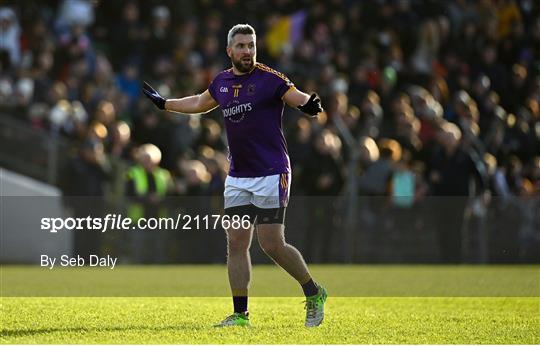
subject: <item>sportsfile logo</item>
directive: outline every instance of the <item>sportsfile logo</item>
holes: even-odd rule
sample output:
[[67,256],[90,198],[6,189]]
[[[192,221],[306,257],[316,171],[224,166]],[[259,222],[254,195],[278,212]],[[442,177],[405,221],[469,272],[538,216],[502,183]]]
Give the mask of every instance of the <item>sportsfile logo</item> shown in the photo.
[[60,231],[69,231],[78,230],[95,231],[103,233],[110,231],[149,230],[212,230],[234,228],[248,228],[250,224],[250,215],[245,215],[241,216],[237,215],[232,216],[216,214],[201,215],[177,214],[176,217],[142,218],[135,220],[120,214],[108,214],[103,217],[72,217],[62,218],[56,217],[50,218],[46,217],[42,218],[40,226],[41,230],[56,234]]

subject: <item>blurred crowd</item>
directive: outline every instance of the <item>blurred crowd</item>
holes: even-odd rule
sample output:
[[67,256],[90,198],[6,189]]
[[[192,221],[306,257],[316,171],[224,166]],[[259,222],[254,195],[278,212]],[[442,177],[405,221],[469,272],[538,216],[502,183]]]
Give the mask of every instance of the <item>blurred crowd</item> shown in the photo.
[[[218,109],[204,116],[185,116],[158,111],[139,91],[142,79],[151,82],[166,97],[179,97],[204,91],[217,72],[230,66],[225,50],[227,30],[236,23],[248,22],[255,27],[258,35],[258,60],[286,74],[302,91],[319,93],[326,112],[313,121],[294,109],[286,108],[283,121],[293,168],[293,195],[336,196],[352,191],[360,196],[386,196],[385,203],[400,208],[412,208],[428,196],[474,196],[472,211],[480,214],[491,201],[540,195],[540,4],[533,0],[420,0],[244,1],[233,0],[173,1],[159,0],[137,1],[46,0],[37,2],[4,1],[0,11],[0,112],[25,121],[29,125],[69,139],[74,143],[69,169],[74,182],[65,189],[75,195],[103,195],[114,171],[144,164],[145,158],[159,150],[159,160],[152,165],[169,173],[166,196],[221,195],[228,167],[226,138]],[[137,195],[137,182],[112,181],[115,190]],[[445,211],[461,220],[467,207],[458,203]],[[290,20],[289,31],[276,42],[276,34],[284,20]],[[533,213],[531,224],[539,225],[538,213]],[[442,237],[444,243],[459,246],[453,239]],[[158,178],[150,188],[157,192]]]

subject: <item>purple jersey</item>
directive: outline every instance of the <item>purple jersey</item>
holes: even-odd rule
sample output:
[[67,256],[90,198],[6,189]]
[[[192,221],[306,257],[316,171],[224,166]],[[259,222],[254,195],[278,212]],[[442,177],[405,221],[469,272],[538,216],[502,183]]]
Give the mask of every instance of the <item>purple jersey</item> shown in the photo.
[[284,104],[282,97],[288,90],[294,86],[284,75],[260,63],[256,63],[255,68],[250,72],[236,77],[231,69],[220,72],[211,83],[208,89],[211,95],[218,103],[222,109],[229,146],[230,160],[230,166],[229,175],[235,177],[260,177],[290,172],[290,163],[285,140],[282,129],[282,119]]

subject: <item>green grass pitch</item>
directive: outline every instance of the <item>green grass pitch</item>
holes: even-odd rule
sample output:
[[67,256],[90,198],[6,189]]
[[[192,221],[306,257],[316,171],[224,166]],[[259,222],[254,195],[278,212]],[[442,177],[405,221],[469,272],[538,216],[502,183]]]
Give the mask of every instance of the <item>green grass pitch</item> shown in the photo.
[[279,269],[272,266],[255,266],[253,277],[253,295],[250,305],[252,327],[216,329],[211,326],[230,313],[231,305],[227,287],[225,266],[124,266],[109,272],[88,269],[52,270],[21,266],[2,266],[1,343],[194,343],[297,343],[301,344],[344,343],[374,344],[378,343],[513,344],[538,344],[540,340],[540,266],[312,266],[312,272],[330,289],[325,322],[317,329],[303,328],[304,313],[300,289]]

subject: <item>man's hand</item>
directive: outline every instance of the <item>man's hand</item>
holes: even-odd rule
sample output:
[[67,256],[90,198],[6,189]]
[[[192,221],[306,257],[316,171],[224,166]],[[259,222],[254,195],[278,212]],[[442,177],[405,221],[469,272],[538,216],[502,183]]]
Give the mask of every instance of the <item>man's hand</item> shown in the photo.
[[143,81],[143,87],[142,91],[159,109],[164,110],[165,108],[165,102],[166,100],[154,89],[147,83]]
[[315,93],[312,93],[309,99],[304,105],[298,106],[298,109],[303,112],[314,117],[318,115],[318,113],[322,112],[323,111],[322,107],[320,103],[321,101]]

